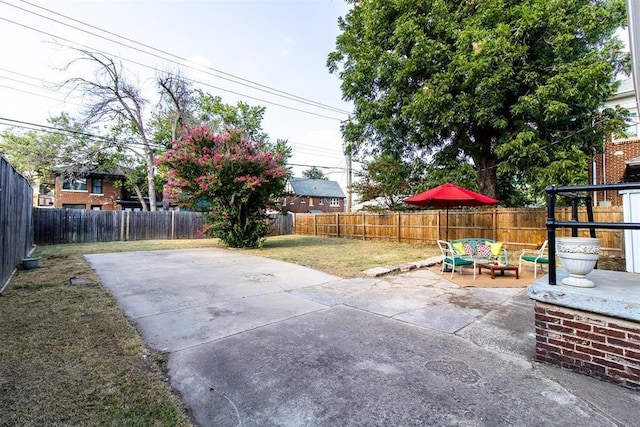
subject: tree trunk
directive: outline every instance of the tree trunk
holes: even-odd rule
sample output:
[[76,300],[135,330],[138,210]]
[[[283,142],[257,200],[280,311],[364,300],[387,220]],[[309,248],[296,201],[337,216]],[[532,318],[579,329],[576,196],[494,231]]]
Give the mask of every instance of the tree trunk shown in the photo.
[[146,201],[145,203],[143,195],[138,185],[134,185],[134,190],[141,203],[142,211],[148,211],[148,207]]
[[148,193],[149,199],[149,207],[152,212],[157,210],[156,203],[155,178],[155,166],[154,157],[152,152],[149,147],[145,155],[147,166]]

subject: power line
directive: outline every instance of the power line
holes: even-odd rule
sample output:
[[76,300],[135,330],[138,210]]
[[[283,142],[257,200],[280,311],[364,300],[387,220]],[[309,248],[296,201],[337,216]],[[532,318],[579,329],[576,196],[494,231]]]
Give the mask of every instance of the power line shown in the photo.
[[[70,129],[61,128],[53,126],[40,124],[14,119],[4,117],[0,117],[0,124],[25,129],[63,135],[71,134],[72,135],[86,137],[92,140],[96,141],[112,143],[118,143],[139,146],[143,146],[143,144],[139,142],[130,140],[124,140],[113,137],[102,136],[82,131],[78,131]],[[296,164],[288,163],[287,166],[313,167],[313,165]],[[315,167],[337,170],[342,170],[345,168],[322,166],[317,166]],[[164,146],[154,145],[150,148],[157,149],[167,149]]]
[[[1,17],[0,19],[25,28],[53,37],[57,39],[83,47],[92,51],[100,53],[108,57],[116,57],[126,61],[155,71],[159,71],[157,68],[143,63],[112,54],[111,53],[82,44],[74,42],[70,40],[17,22]],[[227,92],[269,104],[315,116],[330,119],[336,121],[342,121],[341,119],[312,112],[281,104],[255,97],[219,87],[209,84],[184,77],[181,78],[193,82],[219,90]],[[166,73],[169,75],[176,76],[174,73]]]
[[[1,17],[0,20],[1,20],[47,35],[66,42],[71,43],[102,54],[113,57],[117,57],[126,61],[156,71],[160,71],[155,67],[151,66],[103,51],[83,44],[77,43],[65,38],[57,36],[48,32]],[[341,121],[341,119],[312,112],[281,104],[255,97],[237,92],[187,78],[184,79],[206,86],[223,91],[238,95],[243,97],[252,99],[269,104],[315,116],[329,119],[337,121]],[[167,74],[176,76],[175,74],[167,73]]]
[[[133,46],[100,35],[92,32],[20,7],[0,0],[0,2],[26,12],[51,21],[125,47],[164,60],[172,62],[187,68],[203,72],[203,71],[189,65],[189,60],[185,58],[140,42],[131,39],[87,23],[28,2],[23,0],[23,2],[35,7],[77,23],[103,32],[163,54],[170,57],[174,58],[187,63],[184,64]],[[211,72],[205,72],[205,73],[230,82],[241,85],[273,95],[278,96],[297,102],[328,110],[334,112],[345,114],[351,114],[348,111],[286,92],[240,77],[208,66],[202,66],[205,68],[221,75],[217,75]],[[224,77],[228,76],[233,78]]]

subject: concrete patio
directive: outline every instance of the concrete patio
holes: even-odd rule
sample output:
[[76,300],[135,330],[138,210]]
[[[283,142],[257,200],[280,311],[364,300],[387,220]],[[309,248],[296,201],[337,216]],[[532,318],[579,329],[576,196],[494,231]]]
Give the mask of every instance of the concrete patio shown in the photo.
[[611,384],[534,362],[535,345],[532,301],[526,296],[525,282],[521,288],[460,287],[426,268],[407,269],[404,273],[371,278],[343,279],[296,265],[217,249],[181,250],[87,255],[89,262],[125,312],[134,321],[151,349],[168,352],[169,381],[190,409],[194,421],[203,426],[268,425],[613,425],[634,425],[640,417],[640,394]]

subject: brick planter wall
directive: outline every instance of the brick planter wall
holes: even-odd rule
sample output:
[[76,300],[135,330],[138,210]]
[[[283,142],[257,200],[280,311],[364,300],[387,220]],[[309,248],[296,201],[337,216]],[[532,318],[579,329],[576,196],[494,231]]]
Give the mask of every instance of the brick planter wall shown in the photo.
[[636,390],[640,390],[640,323],[544,303],[536,301],[535,310],[536,344],[536,360],[548,363],[615,383]]

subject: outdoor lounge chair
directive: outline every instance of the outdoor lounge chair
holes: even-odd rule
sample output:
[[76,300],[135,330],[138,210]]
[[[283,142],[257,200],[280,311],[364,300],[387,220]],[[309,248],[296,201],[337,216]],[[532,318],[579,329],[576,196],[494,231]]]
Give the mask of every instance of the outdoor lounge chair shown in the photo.
[[443,257],[441,272],[441,276],[445,272],[445,268],[450,268],[451,272],[450,278],[452,278],[456,267],[460,267],[460,274],[462,274],[464,266],[472,266],[474,273],[474,280],[476,272],[474,260],[457,253],[449,242],[442,240],[438,240],[437,243],[442,253]]
[[534,278],[538,277],[537,276],[537,267],[539,264],[541,269],[544,273],[543,265],[549,263],[548,255],[545,253],[548,243],[546,239],[541,247],[537,250],[523,249],[520,256],[519,263],[519,273],[523,272],[522,271],[522,265],[523,261],[533,263],[534,267]]

